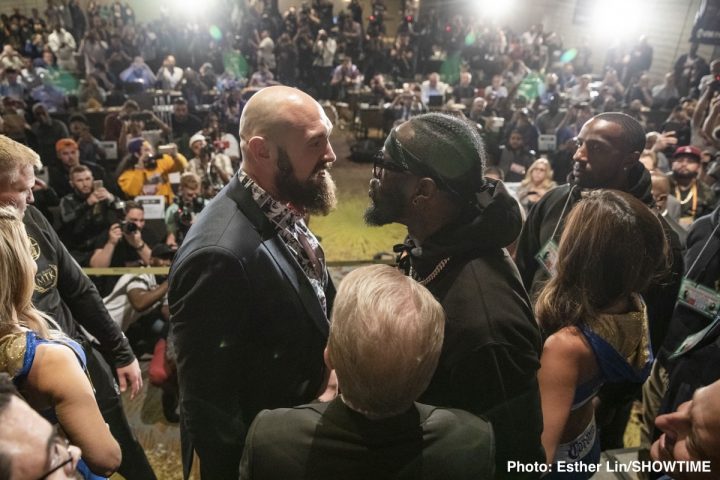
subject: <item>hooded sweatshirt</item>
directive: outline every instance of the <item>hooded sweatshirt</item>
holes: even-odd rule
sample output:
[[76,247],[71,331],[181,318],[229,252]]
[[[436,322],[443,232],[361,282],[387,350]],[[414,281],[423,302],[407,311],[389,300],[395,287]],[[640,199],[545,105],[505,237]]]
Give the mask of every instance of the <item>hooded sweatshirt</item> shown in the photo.
[[540,334],[517,269],[504,247],[512,243],[520,232],[522,221],[518,204],[507,192],[502,182],[490,183],[484,192],[477,194],[479,209],[467,213],[459,220],[446,226],[431,236],[419,248],[410,240],[395,249],[407,253],[400,261],[400,266],[420,280],[432,274],[444,259],[450,258],[426,286],[441,303],[446,313],[445,338],[438,366],[429,386],[419,400],[424,403],[467,410],[477,415],[484,415],[492,422],[496,435],[496,478],[535,478],[535,474],[507,474],[507,461],[544,462],[545,457],[540,440],[542,425],[539,391],[536,377],[541,349]]

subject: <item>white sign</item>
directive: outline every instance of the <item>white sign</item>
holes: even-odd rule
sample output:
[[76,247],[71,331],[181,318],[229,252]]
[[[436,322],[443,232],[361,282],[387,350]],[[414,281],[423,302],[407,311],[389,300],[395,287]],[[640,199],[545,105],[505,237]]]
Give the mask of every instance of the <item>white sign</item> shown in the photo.
[[133,200],[143,205],[143,208],[146,220],[155,219],[160,219],[164,220],[165,216],[165,197],[161,195],[147,195],[143,196],[138,196]]

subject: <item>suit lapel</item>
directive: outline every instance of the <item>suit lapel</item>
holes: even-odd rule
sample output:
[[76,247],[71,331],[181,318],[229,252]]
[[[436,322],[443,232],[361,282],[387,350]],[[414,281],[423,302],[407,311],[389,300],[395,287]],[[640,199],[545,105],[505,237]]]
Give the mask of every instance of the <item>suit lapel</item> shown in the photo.
[[[239,208],[248,219],[257,229],[262,239],[262,245],[269,253],[288,281],[296,291],[305,309],[323,335],[327,337],[329,330],[329,321],[308,278],[295,258],[277,233],[274,227],[259,207],[248,190],[241,185],[236,174],[226,188],[226,195],[235,201]],[[327,291],[327,307],[329,312],[332,304],[333,291]],[[331,286],[328,290],[334,290],[330,281]]]

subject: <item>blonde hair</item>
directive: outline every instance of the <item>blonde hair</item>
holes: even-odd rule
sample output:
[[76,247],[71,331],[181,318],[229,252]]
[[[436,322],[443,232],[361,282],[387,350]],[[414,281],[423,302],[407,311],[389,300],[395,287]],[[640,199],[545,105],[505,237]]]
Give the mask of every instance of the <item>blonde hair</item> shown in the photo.
[[532,183],[532,172],[536,169],[542,164],[546,166],[546,173],[545,178],[542,183],[539,187],[547,190],[553,187],[554,185],[553,177],[554,173],[550,164],[548,160],[544,158],[540,158],[535,160],[527,170],[525,178],[521,181],[521,187],[529,187]]
[[34,307],[32,303],[32,297],[35,286],[36,265],[31,253],[31,244],[22,221],[20,212],[13,206],[0,206],[0,276],[3,280],[0,286],[0,335],[9,333],[19,327],[23,327],[34,331],[45,339],[57,336],[50,328],[51,326],[59,330],[53,321]]
[[0,182],[7,182],[11,183],[16,181],[21,171],[29,166],[38,169],[42,169],[42,163],[38,154],[26,146],[15,141],[4,135],[0,135]]
[[340,390],[347,405],[370,418],[384,418],[405,412],[427,387],[437,366],[444,335],[444,313],[442,307],[426,288],[388,265],[373,265],[356,269],[346,276],[340,284],[334,306],[328,344],[328,358],[337,374]]
[[180,187],[182,188],[195,189],[199,187],[201,183],[201,181],[198,175],[192,172],[186,172],[181,175],[180,181]]

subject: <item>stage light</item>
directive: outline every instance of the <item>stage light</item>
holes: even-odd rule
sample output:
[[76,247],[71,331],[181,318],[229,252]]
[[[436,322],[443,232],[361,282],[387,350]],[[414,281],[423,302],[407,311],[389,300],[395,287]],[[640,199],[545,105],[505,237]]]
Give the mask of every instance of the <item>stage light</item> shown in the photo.
[[635,38],[640,33],[639,29],[648,24],[648,15],[652,12],[654,7],[650,8],[646,0],[598,0],[596,5],[593,11],[592,22],[596,36],[602,39],[610,39],[629,40]]
[[515,5],[515,0],[479,0],[475,3],[478,7],[476,11],[478,15],[493,21],[501,21],[507,18],[510,12],[512,12]]
[[173,0],[170,2],[170,12],[174,11],[184,16],[191,17],[195,17],[199,15],[203,10],[208,8],[208,2],[199,2],[196,0]]

